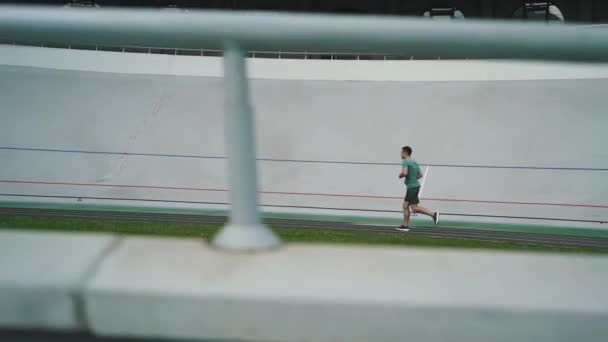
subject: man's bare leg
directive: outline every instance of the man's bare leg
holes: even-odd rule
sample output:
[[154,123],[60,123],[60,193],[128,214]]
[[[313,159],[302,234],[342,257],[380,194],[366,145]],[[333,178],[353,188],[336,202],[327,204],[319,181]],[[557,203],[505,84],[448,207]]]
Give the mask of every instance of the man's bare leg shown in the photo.
[[412,211],[415,213],[423,214],[428,216],[433,217],[434,214],[435,213],[430,210],[421,206],[414,204],[413,204],[410,206]]
[[437,224],[438,220],[438,212],[434,212],[429,209],[425,208],[416,204],[414,204],[410,206],[412,211],[415,213],[418,213],[426,215],[430,217],[434,220],[435,224]]
[[410,207],[409,202],[405,202],[403,203],[404,219],[404,225],[405,227],[409,227],[410,215]]

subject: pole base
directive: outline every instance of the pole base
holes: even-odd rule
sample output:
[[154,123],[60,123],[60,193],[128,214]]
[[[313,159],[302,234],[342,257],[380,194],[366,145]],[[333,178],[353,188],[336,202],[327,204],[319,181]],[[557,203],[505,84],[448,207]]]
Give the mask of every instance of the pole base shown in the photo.
[[256,251],[270,249],[279,247],[281,243],[280,239],[275,235],[271,229],[262,224],[242,225],[227,223],[214,238],[212,244],[217,247],[224,249],[239,251]]

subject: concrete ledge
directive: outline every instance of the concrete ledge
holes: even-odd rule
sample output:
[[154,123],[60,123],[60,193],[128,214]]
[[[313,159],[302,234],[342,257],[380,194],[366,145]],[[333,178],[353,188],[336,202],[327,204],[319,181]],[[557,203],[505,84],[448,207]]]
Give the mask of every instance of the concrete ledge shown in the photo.
[[128,238],[105,260],[85,290],[87,316],[94,334],[145,337],[228,339],[279,341],[448,341],[571,341],[578,338],[587,341],[608,341],[608,292],[608,258],[549,255],[386,248],[367,248],[293,245],[275,252],[260,254],[227,254],[209,248],[199,241],[163,239]]
[[292,245],[275,251],[257,254],[231,254],[212,249],[199,240],[140,238],[116,238],[108,235],[43,233],[3,231],[0,235],[0,329],[46,329],[87,332],[98,336],[196,340],[217,339],[259,341],[517,341],[608,341],[608,258],[427,249],[380,248]]
[[0,231],[0,327],[56,329],[76,330],[84,328],[82,315],[78,313],[78,292],[100,258],[117,239],[108,235],[90,235],[47,233],[34,233],[6,231]]

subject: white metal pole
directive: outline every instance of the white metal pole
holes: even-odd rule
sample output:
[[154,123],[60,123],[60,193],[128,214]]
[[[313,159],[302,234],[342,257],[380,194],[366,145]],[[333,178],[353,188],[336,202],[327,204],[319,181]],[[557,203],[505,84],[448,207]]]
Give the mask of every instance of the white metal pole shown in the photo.
[[430,166],[427,166],[423,175],[421,186],[419,194],[419,197],[422,197],[422,194],[425,187],[426,182],[428,178],[428,175],[430,170]]
[[225,116],[225,142],[228,159],[228,173],[231,203],[231,215],[228,223],[219,233],[213,242],[216,246],[229,249],[244,250],[254,250],[272,248],[280,245],[280,241],[271,230],[262,224],[259,213],[254,131],[254,121],[250,103],[246,72],[246,64],[243,50],[236,42],[225,42],[224,48]]

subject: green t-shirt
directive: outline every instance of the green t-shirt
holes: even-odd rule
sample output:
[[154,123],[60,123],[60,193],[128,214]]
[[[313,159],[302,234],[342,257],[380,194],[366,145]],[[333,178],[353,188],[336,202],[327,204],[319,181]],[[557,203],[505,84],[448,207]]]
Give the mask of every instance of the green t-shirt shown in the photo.
[[420,184],[418,180],[418,176],[420,173],[420,168],[416,161],[410,158],[402,160],[402,164],[403,168],[407,167],[408,173],[405,179],[405,185],[409,188],[413,188],[420,187]]

